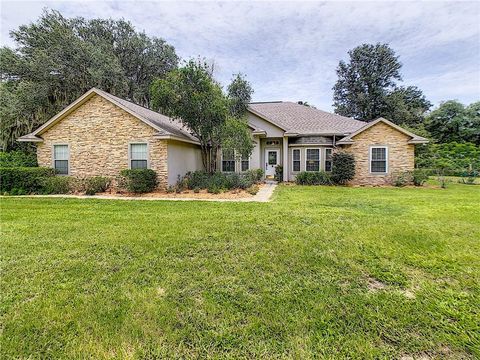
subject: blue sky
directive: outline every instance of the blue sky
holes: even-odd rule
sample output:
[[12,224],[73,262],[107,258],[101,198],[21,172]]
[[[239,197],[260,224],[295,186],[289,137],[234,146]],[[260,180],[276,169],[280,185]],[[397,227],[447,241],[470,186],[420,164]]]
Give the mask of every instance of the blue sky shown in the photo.
[[386,2],[302,2],[298,1],[252,2],[169,2],[131,1],[103,2],[98,1],[12,2],[1,0],[1,44],[13,46],[7,32],[23,24],[34,21],[45,7],[59,10],[66,16],[101,17],[123,18],[131,21],[136,27],[150,35],[164,38],[176,48],[178,54],[185,59],[199,55],[215,62],[217,79],[225,86],[233,73],[244,72],[255,88],[254,101],[277,100],[306,101],[328,111],[332,110],[332,87],[336,80],[335,69],[341,59],[347,59],[347,51],[362,43],[389,43],[400,57],[404,84],[419,86],[436,106],[441,100],[456,99],[466,104],[480,100],[480,2]]

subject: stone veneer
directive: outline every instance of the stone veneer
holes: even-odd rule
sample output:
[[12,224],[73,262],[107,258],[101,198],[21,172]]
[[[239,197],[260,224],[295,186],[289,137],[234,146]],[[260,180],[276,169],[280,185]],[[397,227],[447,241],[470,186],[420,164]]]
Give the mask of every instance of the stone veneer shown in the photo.
[[156,139],[153,136],[157,131],[122,109],[100,96],[96,95],[64,118],[40,136],[45,140],[37,145],[37,158],[40,166],[53,167],[53,144],[68,144],[70,148],[70,175],[78,177],[99,176],[106,176],[115,177],[121,170],[129,168],[129,143],[136,142],[148,142],[150,168],[157,172],[159,187],[166,187],[168,177],[167,170],[167,141]]
[[[391,184],[393,173],[410,170],[414,169],[414,145],[406,143],[412,138],[405,134],[382,122],[380,122],[353,137],[354,144],[342,146],[345,151],[354,154],[356,163],[356,172],[355,177],[350,183],[354,185],[378,185]],[[370,147],[375,145],[388,147],[388,174],[372,174],[369,170],[369,165]]]

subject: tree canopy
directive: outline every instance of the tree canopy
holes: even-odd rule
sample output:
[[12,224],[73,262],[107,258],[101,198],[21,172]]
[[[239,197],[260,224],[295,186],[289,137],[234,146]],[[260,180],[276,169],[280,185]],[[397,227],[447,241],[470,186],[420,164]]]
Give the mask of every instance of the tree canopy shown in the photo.
[[10,34],[17,46],[13,49],[5,47],[0,49],[0,68],[1,128],[0,147],[6,150],[20,146],[14,139],[33,130],[93,86],[145,106],[150,107],[150,86],[153,79],[164,77],[166,73],[177,67],[178,58],[173,47],[160,38],[149,37],[144,33],[136,31],[132,24],[125,20],[99,19],[87,20],[81,17],[66,18],[56,11],[45,11],[35,23],[21,26]]
[[340,61],[336,71],[339,78],[333,88],[334,92],[334,109],[336,113],[345,116],[353,117],[360,120],[370,121],[380,117],[384,117],[398,124],[406,124],[413,125],[422,122],[425,114],[431,106],[430,102],[426,99],[421,90],[414,86],[403,87],[397,85],[397,81],[402,81],[400,70],[402,65],[394,51],[386,44],[364,44],[349,51],[349,62]]
[[430,113],[426,120],[425,127],[436,140],[441,143],[454,142],[471,142],[480,145],[480,102],[473,103],[466,107],[456,100],[450,100],[443,103],[436,109]]
[[228,88],[228,93],[224,94],[221,86],[213,79],[211,67],[206,62],[198,60],[190,60],[185,65],[171,72],[163,79],[156,80],[152,86],[152,97],[154,108],[165,114],[178,119],[189,128],[192,133],[198,138],[201,146],[203,165],[207,171],[212,172],[216,170],[218,150],[222,147],[236,150],[243,155],[249,155],[252,149],[252,140],[245,120],[243,116],[253,91],[250,85],[242,75],[236,75]]

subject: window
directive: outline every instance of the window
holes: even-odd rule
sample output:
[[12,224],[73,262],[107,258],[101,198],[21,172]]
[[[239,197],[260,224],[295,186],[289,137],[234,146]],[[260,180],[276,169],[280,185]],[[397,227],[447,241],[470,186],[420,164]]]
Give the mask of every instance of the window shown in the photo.
[[232,150],[222,150],[222,171],[225,172],[235,172],[235,160],[234,151]]
[[278,140],[268,140],[270,141],[266,141],[266,145],[269,146],[280,145],[280,141]]
[[292,165],[293,172],[299,172],[300,170],[300,149],[293,149],[292,152],[292,158],[293,164]]
[[249,170],[249,158],[245,158],[243,156],[241,159],[241,171],[243,172]]
[[268,153],[268,160],[267,158],[268,165],[273,166],[279,165],[278,164],[278,151],[276,150],[269,150]]
[[387,156],[388,156],[386,147],[373,147],[371,148],[370,157],[370,169],[371,173],[386,173],[387,171]]
[[306,171],[319,171],[320,169],[320,149],[306,149]]
[[327,148],[326,150],[325,148],[325,171],[330,172],[328,171],[332,171],[332,150],[331,148]]
[[57,174],[62,175],[68,175],[69,173],[69,149],[68,145],[54,145],[54,170],[55,168]]
[[130,168],[133,169],[144,169],[148,168],[148,147],[146,143],[138,143],[134,144],[130,144]]

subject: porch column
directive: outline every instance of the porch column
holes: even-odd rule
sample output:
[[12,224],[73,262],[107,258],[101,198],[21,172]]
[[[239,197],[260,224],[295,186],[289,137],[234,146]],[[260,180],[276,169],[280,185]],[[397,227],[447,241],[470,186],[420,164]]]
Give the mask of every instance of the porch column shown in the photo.
[[285,181],[289,181],[288,176],[289,172],[288,169],[289,165],[288,156],[288,137],[283,136],[283,180]]

